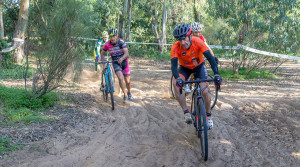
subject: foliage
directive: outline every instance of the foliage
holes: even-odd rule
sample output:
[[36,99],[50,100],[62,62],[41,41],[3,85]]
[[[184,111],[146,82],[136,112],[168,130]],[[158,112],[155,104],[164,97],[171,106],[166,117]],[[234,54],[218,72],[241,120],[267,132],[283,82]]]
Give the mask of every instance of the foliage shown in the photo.
[[[239,79],[273,79],[277,78],[277,76],[269,71],[270,70],[264,69],[259,69],[251,71],[249,74],[246,74],[247,70],[246,68],[243,68],[239,69],[239,74],[234,74],[234,72],[233,71],[229,69],[225,69],[219,70],[220,75],[224,78]],[[212,71],[210,74],[213,75]]]
[[0,155],[7,152],[14,151],[20,149],[24,146],[23,144],[15,143],[14,143],[12,138],[4,138],[0,137]]
[[4,105],[5,108],[12,108],[16,109],[24,107],[26,108],[33,109],[45,108],[50,107],[54,105],[57,98],[56,93],[50,93],[38,99],[33,98],[33,96],[31,95],[26,96],[25,90],[22,88],[8,88],[2,85],[0,85],[0,97],[2,105]]
[[[214,1],[208,1],[209,5],[209,9],[207,12],[215,19],[223,20],[224,24],[224,28],[220,29],[216,34],[216,38],[222,41],[222,45],[236,45],[237,43],[263,50],[268,51],[286,54],[293,53],[295,56],[299,50],[299,42],[296,37],[299,37],[299,27],[300,23],[299,19],[299,7],[297,4],[297,0],[284,0],[274,1],[270,0],[262,1],[257,0],[251,1],[228,0],[222,1],[216,0]],[[234,59],[233,64],[234,71],[238,74],[238,69],[242,67],[247,67],[249,73],[252,69],[265,67],[262,64],[270,63],[277,60],[277,59],[270,57],[261,58],[260,56],[252,56],[247,52],[241,50],[232,54]]]
[[15,123],[22,122],[26,124],[28,124],[34,122],[41,122],[45,121],[50,120],[50,119],[44,116],[43,115],[42,113],[33,111],[27,108],[20,108],[18,109],[9,109],[5,110],[5,115],[4,113],[5,120],[11,122]]
[[[0,71],[0,79],[24,79],[24,75],[25,69],[22,65],[14,64],[9,67],[11,68],[2,68]],[[36,71],[32,68],[29,68],[27,74],[27,78],[31,78],[35,72]]]
[[[10,52],[6,52],[4,53],[0,53],[1,54],[0,57],[0,69],[5,68],[11,68],[9,67],[13,66],[13,62],[12,59],[11,54]],[[8,48],[8,45],[6,40],[0,38],[0,50],[7,48]]]
[[32,91],[35,98],[38,98],[57,88],[65,75],[68,68],[76,61],[80,61],[83,46],[79,43],[76,37],[85,36],[90,32],[88,28],[84,23],[88,14],[85,10],[85,3],[76,0],[64,1],[58,1],[46,0],[44,1],[39,1],[35,4],[36,8],[32,11],[31,16],[35,13],[42,16],[34,18],[30,22],[30,30],[28,31],[34,32],[34,35],[40,38],[39,53],[35,54],[37,62],[37,73],[34,75]]
[[2,5],[3,9],[3,16],[4,32],[5,32],[4,34],[10,38],[14,37],[13,36],[14,30],[18,20],[19,6],[15,3],[9,0],[5,0],[7,1],[1,1],[4,2],[4,5]]
[[[192,23],[199,20],[204,26],[203,33],[209,44],[234,46],[238,43],[262,50],[292,55],[299,55],[299,39],[300,35],[299,26],[299,22],[300,10],[296,0],[280,0],[276,1],[268,0],[264,1],[258,0],[247,1],[233,0],[216,0],[212,1],[202,0],[171,0],[166,3],[167,10],[166,43],[173,43],[174,39],[172,33],[175,26],[181,23]],[[68,1],[60,0],[37,0],[30,3],[29,25],[28,34],[31,40],[25,41],[32,43],[30,53],[34,52],[37,59],[42,65],[37,76],[40,80],[43,75],[48,77],[50,74],[61,71],[60,75],[64,75],[64,68],[58,69],[49,68],[55,66],[49,62],[52,61],[57,62],[58,66],[67,68],[70,64],[61,64],[63,59],[71,63],[78,61],[84,57],[92,58],[95,41],[87,40],[79,40],[75,37],[99,38],[102,32],[112,27],[120,28],[122,23],[126,16],[123,16],[123,12],[124,1],[116,0],[72,0]],[[158,27],[161,27],[162,23],[163,6],[164,0],[141,0],[139,1],[133,1],[132,10],[132,19],[131,23],[125,23],[131,25],[130,37],[131,41],[150,43],[157,43],[156,34],[153,29],[153,25],[155,20],[155,7],[157,4],[157,9]],[[221,51],[213,49],[216,52],[221,52],[219,56],[224,56],[233,60],[234,68],[239,69],[245,67],[248,73],[255,69],[260,68],[267,62],[273,63],[279,60],[277,58],[267,57],[261,58],[258,54],[255,55],[241,50],[237,52],[226,50]],[[5,34],[13,32],[18,16],[19,5],[16,5],[17,0],[7,0],[3,9],[5,29]],[[157,45],[130,45],[130,55],[160,58],[165,56],[156,55]],[[61,77],[51,78],[43,83],[50,85],[49,90],[58,85]],[[170,51],[170,47],[165,47],[165,50]],[[158,28],[158,34],[161,34],[161,29]]]
[[4,107],[3,112],[1,112],[6,121],[15,122],[22,122],[27,123],[46,120],[49,118],[44,117],[39,111],[41,111],[46,108],[54,106],[54,105],[57,100],[57,94],[52,92],[45,95],[38,99],[34,98],[33,95],[27,95],[26,97],[26,93],[24,89],[20,88],[9,88],[2,85],[0,85],[0,98],[1,102],[0,104]]

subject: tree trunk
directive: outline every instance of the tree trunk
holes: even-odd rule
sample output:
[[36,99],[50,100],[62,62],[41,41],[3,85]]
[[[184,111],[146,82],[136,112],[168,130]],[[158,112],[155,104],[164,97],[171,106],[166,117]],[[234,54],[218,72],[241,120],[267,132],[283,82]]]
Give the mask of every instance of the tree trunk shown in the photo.
[[123,18],[122,29],[121,38],[123,38],[126,42],[125,35],[125,31],[126,17],[127,12],[128,0],[125,0],[124,5],[123,14]]
[[153,25],[152,23],[152,27],[155,33],[156,37],[157,40],[159,44],[158,49],[160,54],[163,54],[164,48],[164,44],[166,40],[166,29],[167,17],[166,0],[164,1],[163,10],[163,14],[162,29],[162,33],[159,37],[158,30],[158,24],[157,7],[157,3],[155,3],[155,20]]
[[[243,27],[240,33],[239,34],[238,44],[241,44],[241,46],[244,40],[244,36],[245,37],[248,30],[248,26],[247,13],[247,8],[245,8],[245,17],[243,21]],[[242,63],[243,64],[244,59],[240,57],[241,52],[239,52],[238,57],[235,57],[234,59],[233,70],[234,74],[239,74],[239,69]],[[243,1],[243,7],[245,7],[245,1]]]
[[132,4],[132,0],[130,0],[129,3],[128,19],[128,25],[127,34],[127,38],[126,36],[127,41],[130,41],[130,35],[131,21],[131,16]]
[[118,12],[117,17],[117,28],[119,31],[119,24],[120,12]]
[[2,6],[2,0],[0,0],[0,22],[1,34],[0,38],[3,39],[4,39],[4,30],[3,19]]
[[[1,34],[0,38],[1,36],[1,39],[4,39],[4,29],[3,22],[2,7],[2,0],[0,0],[0,22]],[[1,69],[2,59],[2,53],[0,53],[0,67]],[[4,49],[5,48],[0,48],[0,50]]]
[[[118,11],[117,18],[117,29],[120,30],[120,11]],[[122,3],[122,0],[119,0],[119,3]]]
[[[20,5],[19,15],[18,22],[16,26],[14,34],[14,38],[19,38],[24,40],[25,38],[25,34],[28,22],[29,6],[29,0],[21,0]],[[24,45],[20,45],[22,46],[18,47],[14,53],[14,61],[15,63],[19,63],[22,62],[24,53]],[[20,42],[14,40],[13,45],[15,45]]]
[[[195,22],[199,22],[199,12],[197,11],[196,4],[196,0],[194,0],[193,13],[194,11],[194,18]],[[198,3],[198,2],[197,1],[197,3]]]
[[159,52],[161,54],[163,54],[164,50],[164,45],[162,45],[166,43],[166,30],[167,16],[166,1],[166,0],[164,1],[163,10],[163,18],[162,31],[162,35],[161,35],[159,43],[160,43]]

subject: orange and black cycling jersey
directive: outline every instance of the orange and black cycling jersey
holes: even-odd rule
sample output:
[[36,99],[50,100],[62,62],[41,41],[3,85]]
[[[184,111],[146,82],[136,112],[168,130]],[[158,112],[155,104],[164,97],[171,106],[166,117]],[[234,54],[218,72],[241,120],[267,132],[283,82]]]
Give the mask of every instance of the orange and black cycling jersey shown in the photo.
[[191,69],[193,69],[205,61],[204,60],[203,53],[208,50],[209,50],[207,46],[205,44],[200,38],[192,37],[192,43],[191,47],[187,50],[182,47],[178,41],[173,44],[171,50],[171,59],[176,58],[178,58],[179,64],[184,67]]

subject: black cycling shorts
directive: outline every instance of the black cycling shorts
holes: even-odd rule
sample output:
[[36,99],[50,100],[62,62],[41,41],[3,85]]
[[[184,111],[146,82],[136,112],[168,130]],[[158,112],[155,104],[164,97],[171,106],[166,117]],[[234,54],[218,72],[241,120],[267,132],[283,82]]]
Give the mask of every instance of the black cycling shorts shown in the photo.
[[201,64],[193,69],[191,69],[181,66],[180,65],[178,69],[179,75],[181,75],[184,79],[185,81],[189,78],[192,73],[194,73],[194,77],[196,78],[203,79],[207,79],[208,75],[206,67],[204,63]]
[[113,62],[113,67],[115,71],[115,72],[120,71],[122,72],[125,77],[128,76],[130,76],[130,71],[128,59],[125,59],[125,61],[124,59],[120,65],[118,62]]

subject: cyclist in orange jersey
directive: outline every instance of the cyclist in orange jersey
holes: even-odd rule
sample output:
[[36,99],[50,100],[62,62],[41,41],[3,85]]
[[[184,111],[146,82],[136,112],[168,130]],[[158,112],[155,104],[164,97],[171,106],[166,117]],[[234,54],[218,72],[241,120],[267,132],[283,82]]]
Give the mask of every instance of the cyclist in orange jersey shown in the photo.
[[[185,94],[180,94],[178,89],[182,89],[184,81],[189,78],[192,73],[194,73],[195,78],[203,79],[207,79],[207,72],[206,68],[204,64],[204,59],[203,55],[207,58],[215,75],[215,83],[219,88],[223,79],[219,75],[218,68],[214,58],[211,54],[208,48],[205,44],[200,38],[192,37],[192,28],[187,24],[181,24],[174,29],[173,34],[177,41],[172,45],[171,52],[171,65],[172,73],[174,77],[173,81],[175,90],[175,94],[176,98],[184,112],[185,118],[185,123],[191,123],[192,119],[191,114],[186,104]],[[208,127],[212,129],[213,123],[211,118],[210,105],[210,99],[208,91],[208,83],[199,83],[202,90],[205,103],[205,106],[208,118]],[[178,61],[180,66],[178,67]]]

